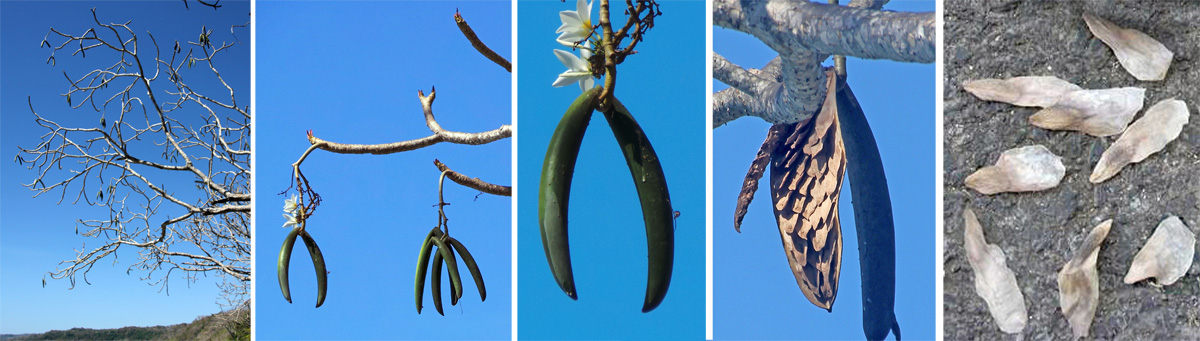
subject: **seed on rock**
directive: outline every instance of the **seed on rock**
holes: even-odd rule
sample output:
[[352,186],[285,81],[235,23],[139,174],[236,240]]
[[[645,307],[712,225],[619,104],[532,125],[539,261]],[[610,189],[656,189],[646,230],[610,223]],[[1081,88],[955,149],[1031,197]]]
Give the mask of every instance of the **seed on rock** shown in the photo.
[[1041,128],[1055,130],[1069,130],[1080,131],[1095,136],[1101,137],[1114,135],[1123,132],[1134,116],[1143,106],[1145,89],[1134,87],[1090,90],[1076,90],[1065,93],[1055,104],[1040,111],[1029,117],[1030,123]]
[[1096,267],[1099,249],[1108,234],[1112,224],[1112,219],[1108,219],[1092,229],[1086,238],[1081,248],[1077,250],[1072,259],[1064,265],[1058,275],[1058,280],[1061,310],[1068,321],[1076,339],[1087,336],[1098,304],[1098,275]]
[[1044,190],[1057,186],[1065,174],[1065,168],[1060,157],[1054,154],[1041,144],[1010,149],[1002,153],[995,165],[982,168],[966,178],[965,182],[966,186],[979,192],[988,195],[1006,192],[1027,192]]
[[1018,333],[1023,330],[1028,320],[1028,315],[1023,297],[1015,278],[1015,274],[1006,266],[1006,256],[999,246],[987,243],[984,237],[981,225],[972,209],[968,207],[963,212],[965,224],[964,239],[964,244],[974,275],[977,294],[986,301],[990,313],[1002,331],[1006,333]]
[[966,81],[963,86],[966,91],[983,100],[1003,102],[1019,106],[1034,107],[1048,107],[1054,105],[1062,95],[1070,91],[1081,90],[1079,86],[1053,76],[1027,76],[1004,79],[987,79]]
[[1123,28],[1105,19],[1086,13],[1083,17],[1090,31],[1112,49],[1121,65],[1132,75],[1139,80],[1146,81],[1159,81],[1164,79],[1168,70],[1174,54],[1162,44],[1149,36],[1137,30]]
[[1173,98],[1161,101],[1148,109],[1144,115],[1130,126],[1102,155],[1089,179],[1093,183],[1100,183],[1114,176],[1128,164],[1140,162],[1149,156],[1161,150],[1169,143],[1178,137],[1188,120],[1189,113],[1186,104],[1182,101]]
[[1196,240],[1195,235],[1177,216],[1170,216],[1161,222],[1143,247],[1136,255],[1131,266],[1124,279],[1125,284],[1132,284],[1147,278],[1154,277],[1159,285],[1171,285],[1187,273],[1193,262]]

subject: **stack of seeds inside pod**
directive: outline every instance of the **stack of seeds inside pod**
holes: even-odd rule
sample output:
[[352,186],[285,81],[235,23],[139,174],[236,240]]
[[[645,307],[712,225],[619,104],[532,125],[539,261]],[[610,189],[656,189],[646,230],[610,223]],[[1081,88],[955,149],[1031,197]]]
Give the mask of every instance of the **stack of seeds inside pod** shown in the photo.
[[[1004,102],[1012,105],[1043,108],[1029,118],[1030,124],[1044,129],[1075,131],[1101,138],[1121,134],[1101,156],[1089,177],[1090,183],[1099,184],[1115,176],[1128,165],[1142,161],[1164,148],[1179,136],[1190,114],[1185,103],[1174,98],[1165,99],[1152,106],[1135,122],[1133,117],[1142,109],[1146,90],[1138,87],[1086,89],[1053,76],[1027,76],[1005,79],[985,79],[968,81],[962,85],[966,91],[983,100]],[[983,241],[981,227],[969,207],[963,214],[967,224],[966,246],[976,278],[976,292],[987,301],[989,309],[1003,332],[1016,334],[1022,330],[1027,319],[1021,294],[998,246]],[[966,178],[965,186],[987,195],[1009,192],[1033,192],[1055,188],[1067,173],[1061,158],[1042,145],[1030,145],[1010,149],[1002,153],[995,165],[983,167]],[[1111,218],[1094,228],[1058,275],[1061,308],[1076,338],[1087,336],[1099,301],[1099,285],[1096,265],[1099,251],[1112,225]],[[1196,242],[1195,235],[1178,217],[1170,216],[1162,222],[1136,256],[1125,278],[1125,283],[1130,284],[1153,277],[1159,285],[1170,285],[1184,275],[1191,266]],[[1141,81],[1159,81],[1165,78],[1174,54],[1163,45],[1140,31],[1123,28],[1091,14],[1084,14],[1083,18],[1093,35],[1110,47],[1125,70]],[[1011,300],[1022,301],[1019,307],[1012,304]]]

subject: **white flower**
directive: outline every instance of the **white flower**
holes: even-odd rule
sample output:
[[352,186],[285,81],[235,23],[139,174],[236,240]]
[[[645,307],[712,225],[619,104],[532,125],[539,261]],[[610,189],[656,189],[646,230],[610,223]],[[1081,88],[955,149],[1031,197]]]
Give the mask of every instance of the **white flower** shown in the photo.
[[569,69],[560,74],[552,86],[556,87],[560,87],[568,85],[572,83],[578,82],[582,90],[586,91],[592,88],[594,84],[592,73],[589,68],[587,59],[592,55],[587,43],[586,42],[580,50],[581,57],[577,57],[570,52],[562,50],[555,49],[554,53],[563,65]]
[[298,204],[298,200],[297,196],[293,195],[293,196],[285,201],[284,211],[287,213],[295,214],[299,207]]
[[592,23],[590,19],[591,5],[583,0],[577,0],[577,11],[563,11],[559,12],[560,18],[563,24],[555,31],[561,35],[556,39],[559,43],[569,47],[579,47],[576,43],[587,38],[592,33]]
[[283,214],[286,220],[287,220],[283,226],[284,228],[293,227],[293,228],[299,225],[299,224],[295,215],[293,214]]

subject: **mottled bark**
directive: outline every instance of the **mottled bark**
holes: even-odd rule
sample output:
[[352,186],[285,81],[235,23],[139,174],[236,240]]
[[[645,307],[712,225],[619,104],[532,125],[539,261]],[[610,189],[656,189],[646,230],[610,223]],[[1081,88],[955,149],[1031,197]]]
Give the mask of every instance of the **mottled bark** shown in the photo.
[[[714,77],[735,87],[714,94],[714,127],[744,116],[756,116],[772,123],[794,123],[811,117],[825,96],[825,78],[820,63],[833,54],[870,59],[885,59],[907,62],[932,63],[935,58],[935,13],[903,13],[875,10],[886,1],[855,1],[850,4],[866,8],[853,8],[789,0],[714,0],[714,24],[753,35],[780,54],[781,66],[778,79],[746,77],[746,72],[731,70],[737,67],[714,54],[714,67],[719,64],[728,70],[714,70]],[[746,94],[746,89],[761,89],[757,94]]]

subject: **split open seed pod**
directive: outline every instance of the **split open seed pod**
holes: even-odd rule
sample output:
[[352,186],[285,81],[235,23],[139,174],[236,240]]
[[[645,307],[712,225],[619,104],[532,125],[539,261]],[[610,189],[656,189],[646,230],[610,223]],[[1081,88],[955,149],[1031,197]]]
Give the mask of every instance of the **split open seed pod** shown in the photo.
[[1099,251],[1102,244],[1111,229],[1112,219],[1108,219],[1092,229],[1081,246],[1070,261],[1064,265],[1058,275],[1058,280],[1061,310],[1071,326],[1075,339],[1087,336],[1099,302],[1098,277],[1096,266]]
[[1112,49],[1121,65],[1132,75],[1141,81],[1159,81],[1164,79],[1168,70],[1174,54],[1161,43],[1147,35],[1137,30],[1123,28],[1109,21],[1086,12],[1083,17],[1090,31]]
[[1168,285],[1172,284],[1185,275],[1192,264],[1196,241],[1195,235],[1177,216],[1170,216],[1161,222],[1143,247],[1136,255],[1131,266],[1124,279],[1125,284],[1132,284],[1147,278],[1153,277],[1159,285]]
[[1188,120],[1189,113],[1186,104],[1182,101],[1173,98],[1161,101],[1148,109],[1144,115],[1130,126],[1102,155],[1089,179],[1093,183],[1100,183],[1114,176],[1128,164],[1140,162],[1155,153],[1161,150],[1169,143],[1178,137]]
[[987,243],[984,237],[981,225],[972,209],[966,208],[963,212],[965,226],[964,237],[964,246],[967,252],[969,262],[974,273],[976,292],[987,303],[989,311],[1002,331],[1006,333],[1018,333],[1023,330],[1028,320],[1028,315],[1022,294],[1015,279],[1015,274],[1006,266],[1006,256],[999,246]]
[[983,100],[1003,102],[1019,106],[1034,107],[1048,107],[1057,103],[1060,97],[1069,91],[1082,90],[1079,86],[1053,76],[1026,76],[1006,79],[985,79],[968,81],[963,84],[964,90]]
[[965,182],[966,186],[979,192],[988,195],[1005,192],[1027,192],[1044,190],[1057,186],[1065,174],[1065,168],[1060,157],[1054,154],[1041,144],[1010,149],[1002,153],[995,165],[982,168],[966,178]]
[[1041,128],[1055,130],[1070,130],[1083,132],[1098,137],[1103,137],[1118,134],[1124,131],[1134,116],[1143,106],[1145,89],[1134,87],[1070,91],[1062,95],[1055,104],[1040,111],[1029,117],[1030,123]]

